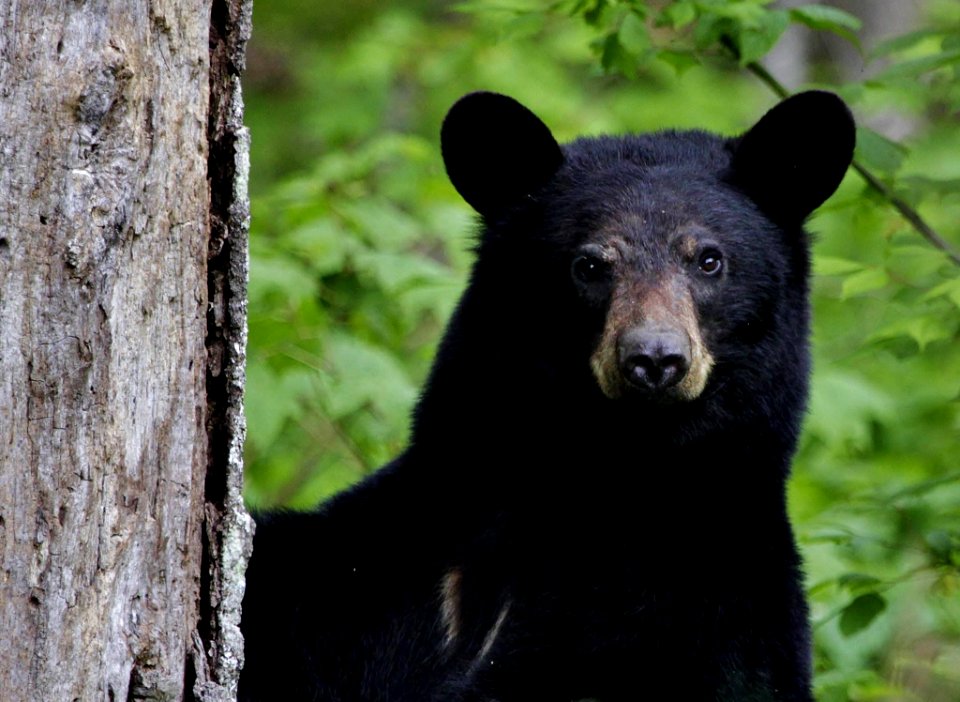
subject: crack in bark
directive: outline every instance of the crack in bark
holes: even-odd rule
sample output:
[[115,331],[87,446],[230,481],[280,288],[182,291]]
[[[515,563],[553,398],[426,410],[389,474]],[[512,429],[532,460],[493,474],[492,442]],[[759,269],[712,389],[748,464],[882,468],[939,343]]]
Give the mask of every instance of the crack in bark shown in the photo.
[[248,203],[247,194],[249,136],[242,122],[243,104],[239,76],[244,66],[244,48],[250,34],[251,6],[249,0],[214,0],[211,11],[210,40],[210,102],[208,120],[208,178],[210,189],[210,237],[208,247],[207,386],[207,432],[209,445],[205,495],[204,559],[201,575],[201,615],[194,645],[192,668],[194,698],[203,702],[234,700],[243,656],[243,643],[239,627],[246,563],[251,550],[253,525],[242,504],[242,450],[246,427],[242,407],[245,376]]

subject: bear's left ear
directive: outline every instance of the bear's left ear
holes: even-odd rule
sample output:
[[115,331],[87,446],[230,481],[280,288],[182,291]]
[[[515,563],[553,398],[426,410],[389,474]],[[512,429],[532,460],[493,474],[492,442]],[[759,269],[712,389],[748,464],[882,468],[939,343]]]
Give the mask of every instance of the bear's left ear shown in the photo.
[[562,151],[546,125],[533,113],[514,99],[493,92],[475,92],[465,96],[455,103],[446,116],[441,129],[441,148],[448,176],[458,192],[479,214],[486,216],[493,215],[516,203],[546,183],[563,163]]
[[733,140],[732,181],[750,195],[769,216],[785,224],[799,224],[837,189],[852,159],[855,143],[855,125],[851,112],[843,101],[835,94],[823,91],[809,91],[789,97],[771,109],[743,137]]

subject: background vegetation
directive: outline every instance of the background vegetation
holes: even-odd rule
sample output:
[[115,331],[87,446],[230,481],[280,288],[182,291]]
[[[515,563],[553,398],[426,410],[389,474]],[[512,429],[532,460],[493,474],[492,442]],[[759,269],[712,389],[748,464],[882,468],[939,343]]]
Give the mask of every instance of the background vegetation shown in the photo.
[[[700,127],[732,134],[740,132],[776,101],[775,90],[816,85],[838,91],[851,103],[861,123],[857,160],[876,177],[872,187],[854,171],[809,225],[816,234],[815,329],[816,368],[810,413],[791,488],[791,505],[805,557],[816,632],[817,697],[825,702],[852,700],[960,701],[960,262],[937,246],[960,248],[960,8],[954,0],[914,2],[912,22],[879,36],[869,30],[894,3],[874,2],[866,18],[821,5],[784,8],[762,0],[563,0],[558,3],[480,0],[456,7],[428,0],[328,2],[271,0],[257,3],[246,90],[253,143],[247,496],[254,505],[308,508],[395,455],[403,445],[410,408],[468,267],[473,219],[444,177],[436,140],[441,118],[457,96],[479,87],[509,93],[534,108],[563,140],[585,133]],[[944,241],[930,243],[903,214],[913,207]]]

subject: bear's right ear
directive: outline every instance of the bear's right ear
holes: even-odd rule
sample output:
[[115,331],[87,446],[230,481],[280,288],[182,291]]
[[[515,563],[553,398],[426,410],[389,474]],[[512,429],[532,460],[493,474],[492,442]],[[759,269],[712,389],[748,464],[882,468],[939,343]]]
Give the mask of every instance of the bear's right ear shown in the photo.
[[541,187],[553,176],[563,163],[562,151],[546,125],[533,113],[514,99],[493,92],[475,92],[465,96],[453,105],[443,123],[441,131],[442,154],[449,179],[464,200],[483,216],[495,215]]
[[855,124],[849,109],[837,95],[823,91],[808,91],[791,96],[772,108],[742,137],[733,141],[732,180],[740,186],[771,216],[787,224],[799,224],[837,189],[852,159],[855,145]]

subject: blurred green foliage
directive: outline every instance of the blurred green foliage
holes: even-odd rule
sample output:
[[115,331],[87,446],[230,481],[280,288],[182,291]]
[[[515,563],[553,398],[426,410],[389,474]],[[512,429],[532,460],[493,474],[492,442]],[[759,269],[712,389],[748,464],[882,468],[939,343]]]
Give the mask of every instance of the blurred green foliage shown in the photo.
[[[960,250],[960,6],[955,0],[925,1],[919,29],[860,46],[860,18],[821,4],[782,9],[764,0],[561,0],[557,2],[478,0],[457,6],[428,1],[339,3],[257,2],[246,91],[253,141],[247,497],[253,505],[306,508],[362,477],[402,449],[410,411],[443,327],[464,283],[475,225],[444,176],[436,137],[444,112],[460,94],[479,88],[503,91],[530,105],[564,140],[579,134],[696,126],[734,135],[748,126],[776,99],[756,76],[756,64],[793,25],[828,33],[856,46],[867,69],[853,82],[824,84],[849,100],[860,122],[857,159]],[[810,411],[791,486],[791,505],[805,558],[816,634],[817,699],[827,702],[886,700],[954,702],[960,698],[960,269],[926,240],[878,193],[853,172],[808,227],[818,235],[815,258],[815,368]],[[867,126],[891,112],[910,122],[911,136],[899,144]],[[812,75],[836,76],[831,66],[816,65]]]

